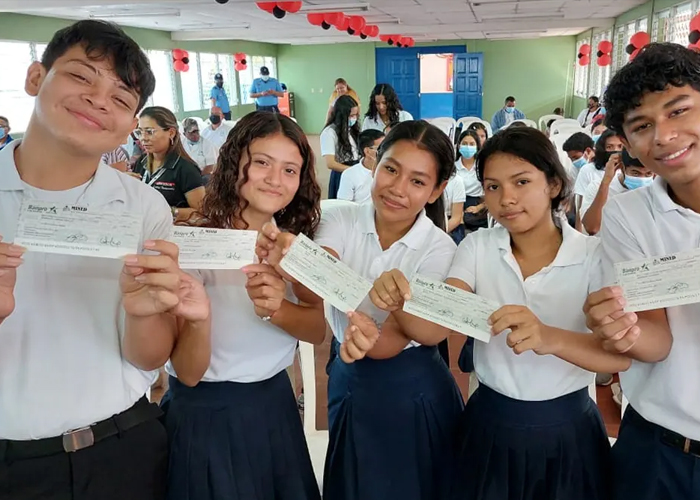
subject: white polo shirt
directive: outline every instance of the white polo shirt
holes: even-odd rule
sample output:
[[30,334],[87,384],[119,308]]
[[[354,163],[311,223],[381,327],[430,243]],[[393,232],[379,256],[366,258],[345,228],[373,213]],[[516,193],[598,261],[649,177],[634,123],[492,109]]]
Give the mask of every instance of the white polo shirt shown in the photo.
[[[668,308],[666,312],[673,337],[673,343],[670,354],[664,361],[652,364],[633,361],[630,370],[620,374],[623,391],[630,403],[645,419],[695,440],[700,439],[700,303]],[[630,191],[609,200],[604,209],[601,233],[606,284],[613,284],[615,280],[613,263],[660,256],[672,253],[695,250],[700,247],[700,214],[676,204],[669,196],[666,182],[658,176],[651,186]]]
[[475,163],[471,169],[467,169],[463,164],[460,157],[455,163],[456,175],[463,181],[466,197],[484,197],[483,185],[478,179],[476,165]]
[[[157,376],[157,372],[143,372],[121,357],[121,342],[124,333],[119,278],[124,263],[117,260],[27,252],[18,270],[15,291],[16,309],[0,326],[0,439],[26,440],[50,437],[100,421],[129,408],[144,395]],[[14,240],[21,203],[24,197],[47,201],[86,204],[106,211],[139,213],[143,217],[142,240],[168,238],[172,221],[170,208],[158,192],[135,179],[101,163],[92,181],[69,191],[46,191],[31,187],[20,179],[14,160],[14,151],[21,141],[15,141],[0,153],[0,233],[8,243]]]
[[337,162],[342,162],[355,160],[356,162],[360,157],[360,153],[356,141],[351,134],[349,137],[352,153],[352,158],[344,159],[337,156],[337,149],[338,138],[337,133],[334,127],[328,126],[322,132],[320,138],[321,154],[322,156],[333,155]]
[[338,199],[356,202],[361,204],[371,199],[371,191],[373,178],[371,170],[367,168],[360,162],[342,172],[339,189],[337,195]]
[[[382,132],[386,129],[386,125],[381,118],[380,116],[375,117],[377,118],[365,117],[362,124],[362,130],[374,129]],[[399,122],[410,121],[414,119],[412,115],[408,112],[404,110],[400,110],[398,120]]]
[[204,137],[200,137],[198,142],[193,144],[185,138],[183,140],[183,145],[187,153],[197,164],[202,171],[209,165],[215,165],[218,157],[218,149]]
[[601,182],[604,176],[605,170],[597,170],[594,163],[588,163],[580,169],[575,181],[574,192],[575,195],[584,196],[588,187],[591,182]]
[[[269,322],[265,322],[255,314],[254,306],[246,291],[247,276],[241,270],[200,270],[190,273],[204,284],[211,303],[212,319],[212,352],[210,364],[202,380],[206,382],[221,382],[225,381],[248,383],[267,380],[293,364],[297,339]],[[172,376],[177,376],[172,365],[169,361],[165,368]],[[287,299],[296,303],[290,287],[287,288]]]
[[453,204],[459,203],[463,204],[466,200],[464,185],[460,177],[455,174],[450,178],[446,187],[443,193],[443,197],[447,216],[451,218]]
[[[440,229],[422,212],[408,233],[385,251],[381,248],[375,225],[375,211],[372,202],[359,205],[331,206],[322,211],[320,226],[314,239],[321,246],[333,249],[344,263],[373,283],[383,272],[399,268],[409,281],[416,273],[443,282],[451,263],[456,247],[449,235]],[[342,343],[348,321],[344,313],[334,308],[327,309],[330,326],[337,340]],[[375,308],[368,296],[357,310],[371,316],[377,323],[383,323],[389,314]]]
[[[528,307],[545,325],[590,335],[582,308],[589,293],[601,287],[599,240],[586,236],[562,223],[563,242],[553,262],[548,266],[524,280],[519,266],[512,253],[509,232],[503,227],[484,229],[468,234],[459,247],[448,276],[464,281],[475,293],[504,305],[522,305]],[[510,398],[527,401],[540,401],[553,399],[587,387],[594,379],[594,374],[552,355],[541,356],[531,351],[517,355],[506,344],[507,336],[505,332],[492,338],[489,344],[476,341],[474,354],[475,370],[481,383]]]
[[[580,210],[580,218],[582,219],[595,200],[601,185],[603,179],[599,180],[594,180],[590,182],[583,197]],[[614,179],[610,184],[608,190],[608,201],[616,195],[626,192],[628,190],[619,179],[619,175],[615,175]]]
[[218,155],[219,150],[227,140],[230,131],[232,130],[233,126],[228,123],[232,122],[223,122],[217,129],[213,129],[211,125],[207,126],[204,130],[201,131],[201,136],[211,143]]

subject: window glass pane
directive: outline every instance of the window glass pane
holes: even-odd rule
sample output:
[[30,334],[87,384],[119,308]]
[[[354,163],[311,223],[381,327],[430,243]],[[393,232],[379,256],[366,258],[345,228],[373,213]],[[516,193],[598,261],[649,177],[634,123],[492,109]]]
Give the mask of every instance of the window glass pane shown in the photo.
[[277,78],[276,64],[276,58],[274,57],[269,57],[269,56],[264,58],[264,65],[267,66],[270,71],[270,73],[271,77],[276,78]]
[[47,44],[37,43],[36,45],[35,43],[36,61],[41,61],[44,52],[47,46]]
[[236,87],[236,79],[237,81],[236,73],[234,69],[234,59],[232,55],[228,54],[217,54],[218,66],[218,71],[224,76],[224,88],[226,91],[229,101],[230,106],[238,105],[238,99]]
[[[575,95],[579,97],[587,97],[588,88],[588,73],[590,65],[594,63],[595,59],[592,47],[590,56],[591,62],[586,66],[581,66],[576,60],[575,81]],[[584,44],[589,43],[588,40],[582,40],[577,43],[577,55],[580,49]]]
[[258,75],[259,69],[256,71],[253,66],[253,62],[251,60],[246,70],[238,72],[240,80],[241,98],[241,103],[245,105],[246,104],[252,104],[256,101],[252,98],[250,98],[250,87],[252,84],[254,78],[253,74]]
[[[183,111],[187,112],[200,110],[202,105],[202,97],[200,91],[200,77],[198,61],[198,54],[190,52],[189,71],[179,73],[181,82],[183,101]],[[208,98],[209,92],[209,88],[206,92]]]
[[172,57],[170,52],[148,50],[146,53],[149,59],[152,70],[156,78],[156,86],[153,94],[147,104],[152,105],[165,107],[174,112],[178,112],[175,96],[172,63]]
[[209,109],[211,106],[210,92],[214,84],[214,77],[216,73],[218,73],[217,59],[216,54],[204,53],[200,53],[201,86],[203,99],[201,105],[201,109]]
[[654,15],[654,20],[652,30],[651,38],[653,42],[660,42],[666,40],[666,35],[670,22],[671,10],[667,9]]
[[31,48],[29,43],[21,42],[0,42],[0,59],[3,63],[3,68],[12,68],[8,71],[2,70],[0,78],[0,115],[7,117],[13,133],[25,132],[34,107],[34,98],[26,94],[24,88],[27,69],[32,62]]
[[665,41],[676,43],[686,46],[688,45],[689,24],[693,14],[691,3],[685,3],[674,8],[674,15],[670,19]]

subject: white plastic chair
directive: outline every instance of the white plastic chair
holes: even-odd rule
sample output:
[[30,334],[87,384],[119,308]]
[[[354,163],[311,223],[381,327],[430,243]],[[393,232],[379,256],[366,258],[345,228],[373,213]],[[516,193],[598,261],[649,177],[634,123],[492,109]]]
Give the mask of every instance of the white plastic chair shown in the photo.
[[442,130],[450,139],[453,143],[456,129],[457,123],[453,118],[447,117],[441,117],[430,120],[430,123]]
[[564,119],[564,117],[560,115],[554,114],[549,114],[543,116],[539,118],[538,123],[538,127],[541,131],[545,131],[546,129],[547,123],[551,120],[560,120]]
[[461,131],[465,130],[474,123],[481,123],[486,128],[487,132],[489,138],[493,136],[493,133],[491,125],[489,122],[477,117],[464,117],[457,120],[457,128],[461,127]]
[[515,120],[509,124],[505,127],[504,128],[511,126],[515,123],[522,123],[531,128],[533,128],[538,129],[537,124],[534,120],[526,119],[517,119],[519,120]]
[[550,130],[550,134],[554,135],[560,130],[566,128],[577,128],[582,129],[581,125],[576,120],[568,119],[561,119],[556,121],[551,125]]

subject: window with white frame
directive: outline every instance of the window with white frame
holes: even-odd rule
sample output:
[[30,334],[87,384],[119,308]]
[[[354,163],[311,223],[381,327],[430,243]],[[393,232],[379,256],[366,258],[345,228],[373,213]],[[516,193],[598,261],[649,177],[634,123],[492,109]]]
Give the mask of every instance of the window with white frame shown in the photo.
[[680,44],[684,46],[688,46],[689,25],[692,18],[700,7],[700,1],[696,0],[695,1],[682,3],[654,14],[654,19],[652,33],[652,40],[660,42],[671,42]]
[[588,94],[598,96],[599,83],[601,78],[600,75],[603,69],[598,64],[598,55],[597,57],[598,46],[601,41],[605,40],[605,32],[594,34],[592,41],[592,46],[591,53],[592,53],[590,65],[590,72],[588,89]]
[[[198,111],[202,109],[203,98],[201,84],[199,62],[199,58],[197,53],[189,53],[189,70],[186,72],[179,72],[180,77],[183,107],[184,112]],[[207,90],[207,98],[209,93]]]
[[238,103],[238,99],[236,89],[236,76],[233,70],[233,56],[229,54],[222,54],[200,53],[199,55],[201,76],[200,74],[203,99],[202,107],[208,109],[211,105],[210,94],[211,90],[215,84],[214,77],[217,73],[221,73],[224,80],[224,89],[228,97],[230,106],[232,106]]
[[247,68],[245,71],[239,72],[241,88],[241,100],[242,104],[254,104],[256,99],[250,98],[250,87],[252,84],[254,79],[260,77],[260,68],[265,66],[269,69],[271,77],[276,78],[276,60],[274,57],[266,56],[249,56],[249,63]]
[[614,53],[613,57],[612,74],[623,67],[629,60],[629,55],[626,51],[626,48],[629,44],[632,37],[635,33],[648,31],[648,19],[646,16],[622,25],[615,27]]
[[156,86],[154,92],[147,102],[147,106],[161,106],[167,108],[176,114],[179,110],[178,101],[176,97],[172,56],[171,51],[163,51],[147,50],[146,53],[156,80]]
[[5,116],[9,120],[12,131],[16,133],[21,133],[25,131],[30,119],[34,106],[34,97],[29,96],[25,91],[26,70],[33,61],[32,53],[34,49],[31,43],[25,42],[0,41],[0,58],[3,62],[3,68],[11,68],[11,70],[2,72],[0,79],[0,116]]
[[[575,92],[576,97],[588,98],[588,82],[589,68],[591,64],[595,64],[595,56],[594,52],[595,50],[592,46],[590,58],[591,62],[586,66],[581,66],[577,59],[574,78]],[[577,54],[580,53],[581,47],[585,44],[590,43],[590,40],[587,39],[577,42]]]

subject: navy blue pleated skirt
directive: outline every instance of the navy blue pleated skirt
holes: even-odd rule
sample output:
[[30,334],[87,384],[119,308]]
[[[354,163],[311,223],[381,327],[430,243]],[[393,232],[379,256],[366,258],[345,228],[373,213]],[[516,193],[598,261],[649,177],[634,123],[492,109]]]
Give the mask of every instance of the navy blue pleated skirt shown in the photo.
[[329,182],[328,195],[328,199],[337,199],[337,194],[339,189],[342,173],[334,170],[332,170],[330,174]]
[[463,404],[460,393],[450,372],[435,347],[414,347],[406,350],[394,358],[383,360],[366,359],[349,365],[337,357],[331,366],[328,387],[328,403],[330,438],[324,477],[324,500],[444,500],[449,494],[450,466],[455,456],[454,440]]
[[588,394],[588,388],[548,401],[522,401],[509,398],[481,384],[467,403],[461,423],[458,458],[455,463],[453,500],[608,500],[610,496],[610,446],[600,413]]
[[169,391],[163,402],[170,444],[170,457],[168,479],[168,500],[320,500],[320,494],[314,474],[297,406],[288,376],[283,371],[267,381],[251,383],[218,382],[214,383],[202,382],[195,387],[187,387],[171,376]]

